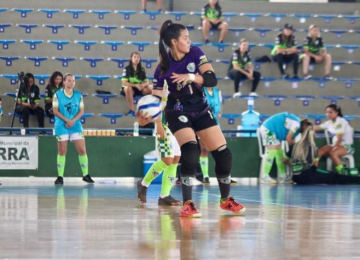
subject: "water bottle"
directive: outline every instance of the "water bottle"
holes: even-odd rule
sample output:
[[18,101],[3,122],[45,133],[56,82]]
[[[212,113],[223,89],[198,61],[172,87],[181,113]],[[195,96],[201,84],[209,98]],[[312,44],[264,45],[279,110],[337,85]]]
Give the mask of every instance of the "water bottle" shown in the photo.
[[137,136],[135,137],[139,136],[139,125],[137,121],[134,123],[134,125],[133,136]]
[[[249,99],[248,102],[248,110],[242,113],[242,121],[241,119],[242,125],[242,130],[254,130],[256,131],[259,126],[259,122],[260,114],[257,112],[253,110],[254,106],[254,101],[253,99]],[[256,134],[244,133],[241,135],[244,137],[248,137],[252,136],[252,137],[256,136]]]

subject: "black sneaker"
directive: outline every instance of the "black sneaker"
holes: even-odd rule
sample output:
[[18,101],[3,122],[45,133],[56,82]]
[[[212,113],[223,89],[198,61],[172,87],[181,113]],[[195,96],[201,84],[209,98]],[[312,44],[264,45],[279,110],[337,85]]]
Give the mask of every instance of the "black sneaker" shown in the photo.
[[233,185],[237,185],[238,183],[238,182],[232,179],[231,180],[230,184]]
[[203,185],[210,185],[209,177],[205,177],[203,181]]
[[88,173],[87,175],[82,178],[83,181],[89,183],[89,184],[93,184],[94,182]]
[[159,197],[158,201],[158,205],[169,206],[178,206],[182,205],[182,201],[174,199],[170,194],[169,196],[167,196],[163,198]]
[[57,184],[62,185],[63,185],[63,177],[58,176],[56,180],[55,181],[55,185],[59,185]]
[[211,44],[210,43],[210,42],[207,38],[205,41],[205,45]]
[[282,74],[281,78],[284,79],[289,79],[289,75],[287,74]]
[[142,180],[139,180],[137,183],[137,194],[138,198],[142,203],[146,203],[146,196],[148,187],[142,185]]

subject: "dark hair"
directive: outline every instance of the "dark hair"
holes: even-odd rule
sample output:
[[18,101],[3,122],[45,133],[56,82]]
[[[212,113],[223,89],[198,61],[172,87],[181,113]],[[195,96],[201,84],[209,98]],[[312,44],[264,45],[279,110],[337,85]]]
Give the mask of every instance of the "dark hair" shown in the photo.
[[62,73],[58,71],[55,71],[51,76],[47,85],[47,87],[50,86],[55,86],[55,80],[59,75],[62,79],[62,80],[60,84],[61,85],[63,84],[63,80],[64,78]]
[[28,86],[29,88],[29,79],[32,78],[34,82],[35,80],[34,75],[30,73],[26,73],[24,78],[24,82],[27,88]]
[[146,75],[144,70],[143,69],[141,62],[141,57],[139,53],[137,52],[132,52],[130,56],[129,65],[130,72],[130,76],[133,77],[135,76],[135,71],[133,67],[132,60],[133,55],[135,55],[135,54],[140,56],[140,61],[138,65],[137,66],[136,70],[137,74],[137,78],[141,80],[144,80]]
[[171,41],[172,39],[176,39],[180,38],[181,30],[186,30],[186,28],[183,24],[174,23],[170,20],[166,20],[161,27],[160,34],[159,47],[160,61],[160,65],[161,73],[164,74],[167,72],[170,66],[170,59],[167,52],[166,47],[171,48]]
[[334,104],[331,104],[327,106],[326,109],[329,108],[330,108],[339,114],[338,115],[338,116],[343,117],[343,115],[340,107]]
[[217,9],[221,9],[221,8],[219,4],[219,1],[221,0],[217,0],[216,4],[215,5],[216,10]]

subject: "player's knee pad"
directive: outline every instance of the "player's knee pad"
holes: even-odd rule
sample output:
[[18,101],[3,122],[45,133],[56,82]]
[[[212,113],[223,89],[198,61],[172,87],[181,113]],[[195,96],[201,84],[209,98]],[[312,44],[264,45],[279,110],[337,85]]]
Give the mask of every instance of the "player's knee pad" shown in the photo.
[[228,179],[230,175],[230,171],[232,166],[232,154],[230,150],[230,148],[229,150],[225,144],[224,146],[223,146],[216,150],[211,152],[216,164],[215,168],[215,172],[218,179],[223,178]]
[[196,168],[199,161],[200,153],[197,143],[193,141],[191,141],[181,146],[181,175],[184,176],[188,176],[193,177],[196,173]]

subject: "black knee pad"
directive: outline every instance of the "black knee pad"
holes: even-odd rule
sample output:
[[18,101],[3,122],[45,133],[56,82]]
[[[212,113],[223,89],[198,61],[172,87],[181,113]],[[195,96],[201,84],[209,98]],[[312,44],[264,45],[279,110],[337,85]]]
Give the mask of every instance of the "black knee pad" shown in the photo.
[[215,171],[217,178],[228,178],[230,175],[230,173],[232,165],[232,155],[231,150],[226,147],[226,145],[225,145],[216,150],[211,152],[216,164],[215,169]]
[[195,176],[196,172],[196,168],[199,162],[200,153],[199,148],[197,143],[192,141],[192,142],[185,143],[185,144],[181,146],[181,175],[183,176],[187,176],[191,177]]

